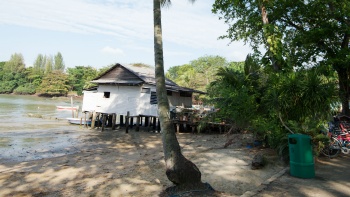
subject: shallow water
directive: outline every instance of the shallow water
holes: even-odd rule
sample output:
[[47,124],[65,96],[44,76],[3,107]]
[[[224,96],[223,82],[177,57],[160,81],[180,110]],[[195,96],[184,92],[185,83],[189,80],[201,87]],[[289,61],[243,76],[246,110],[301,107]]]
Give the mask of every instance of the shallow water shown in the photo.
[[[56,105],[70,106],[70,98],[63,98],[55,99],[43,98],[32,96],[4,95],[0,95],[0,163],[26,161],[50,157],[54,157],[73,153],[78,151],[77,146],[81,143],[78,137],[85,133],[80,126],[74,125],[70,125],[65,118],[72,117],[72,112],[64,110],[57,110]],[[80,101],[73,104],[76,105],[80,105]]]

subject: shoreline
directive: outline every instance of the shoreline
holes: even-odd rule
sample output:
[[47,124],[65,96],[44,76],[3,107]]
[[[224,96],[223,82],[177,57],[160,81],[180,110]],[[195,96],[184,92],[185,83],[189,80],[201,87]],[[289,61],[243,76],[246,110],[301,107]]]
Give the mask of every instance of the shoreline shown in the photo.
[[69,97],[79,98],[83,99],[83,96],[73,95],[69,95],[69,94],[66,96],[41,96],[40,95],[36,93],[37,94],[24,94],[8,93],[0,93],[0,95],[7,95],[22,96],[31,96],[35,97],[48,98],[71,98]]
[[[18,196],[22,195],[29,196],[126,196],[158,196],[162,190],[173,185],[165,176],[164,156],[162,150],[161,134],[141,131],[136,133],[133,129],[127,135],[123,129],[113,131],[108,129],[103,132],[98,130],[82,129],[79,136],[79,145],[75,146],[79,151],[57,157],[47,158],[22,162],[0,163],[0,196]],[[210,183],[216,190],[225,192],[226,196],[234,196],[239,195],[260,185],[267,179],[285,167],[279,163],[275,153],[267,149],[247,148],[242,134],[237,134],[233,144],[226,149],[222,148],[226,139],[225,135],[213,134],[195,134],[181,133],[177,134],[183,154],[197,165],[202,173],[202,181]],[[251,170],[250,165],[252,159],[255,154],[261,151],[265,152],[271,162],[265,168],[258,170]],[[74,134],[71,130],[67,135]]]

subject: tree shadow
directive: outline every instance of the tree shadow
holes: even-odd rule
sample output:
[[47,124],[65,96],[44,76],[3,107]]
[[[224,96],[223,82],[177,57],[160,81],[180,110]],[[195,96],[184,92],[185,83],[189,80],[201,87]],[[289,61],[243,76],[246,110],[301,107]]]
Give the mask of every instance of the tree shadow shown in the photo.
[[[107,129],[103,132],[85,129],[86,134],[81,139],[81,144],[71,149],[79,149],[79,152],[58,157],[22,162],[0,164],[0,196],[132,196],[157,196],[168,188],[172,188],[173,184],[166,178],[163,152],[161,138],[162,134],[142,131],[136,132],[131,129],[127,135],[124,129],[116,130]],[[206,134],[197,134],[181,133],[177,134],[183,154],[197,165],[202,173],[202,181],[208,183],[216,190],[224,192],[229,195],[240,195],[247,191],[257,187],[274,174],[284,167],[271,162],[267,167],[260,170],[251,170],[250,165],[252,158],[259,149],[255,148],[248,148],[238,136],[234,144],[225,149],[222,148],[226,140],[224,136],[219,134],[210,135]],[[188,191],[182,191],[183,196],[211,196],[220,195],[220,193],[207,190],[201,192],[183,193]],[[271,159],[276,159],[272,154]]]

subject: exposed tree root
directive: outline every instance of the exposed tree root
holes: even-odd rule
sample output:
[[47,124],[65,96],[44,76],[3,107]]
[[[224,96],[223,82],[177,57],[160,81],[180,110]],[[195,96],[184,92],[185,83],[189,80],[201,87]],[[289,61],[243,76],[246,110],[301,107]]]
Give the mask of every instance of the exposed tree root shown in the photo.
[[198,183],[194,184],[188,184],[180,185],[169,187],[162,192],[159,196],[162,197],[210,197],[220,197],[219,192],[215,191],[211,186],[210,184],[206,183]]

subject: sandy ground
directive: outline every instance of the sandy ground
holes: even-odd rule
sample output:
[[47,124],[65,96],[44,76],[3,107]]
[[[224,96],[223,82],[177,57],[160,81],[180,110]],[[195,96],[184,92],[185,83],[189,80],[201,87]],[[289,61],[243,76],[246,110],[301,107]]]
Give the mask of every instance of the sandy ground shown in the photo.
[[249,196],[262,197],[274,197],[278,196],[291,197],[349,197],[350,195],[350,169],[350,155],[341,154],[335,158],[331,159],[327,157],[321,156],[315,159],[315,177],[310,179],[304,179],[298,178],[291,176],[288,170],[281,176],[269,184],[260,186],[260,189],[254,190],[256,191],[251,191]]
[[[73,135],[73,132],[52,132],[53,137],[64,134],[73,136],[65,136],[64,141],[72,141],[63,155],[28,161],[12,161],[0,158],[0,196],[61,196],[68,197],[75,196],[79,197],[92,196],[158,196],[160,192],[173,184],[166,177],[165,172],[161,139],[161,134],[141,131],[137,132],[131,130],[127,135],[124,130],[109,130],[101,131],[80,128],[76,130],[80,135]],[[271,177],[285,168],[284,164],[279,160],[274,151],[255,147],[249,148],[246,144],[252,140],[249,134],[235,134],[234,143],[226,149],[222,148],[226,141],[226,136],[218,134],[197,134],[179,133],[178,138],[184,155],[196,164],[202,172],[202,182],[208,182],[216,190],[222,192],[222,196],[239,196],[250,190],[254,190]],[[267,165],[263,169],[251,170],[251,160],[257,152],[264,152],[268,161]],[[55,155],[53,150],[46,150],[51,152]],[[32,155],[36,152],[27,152]]]

